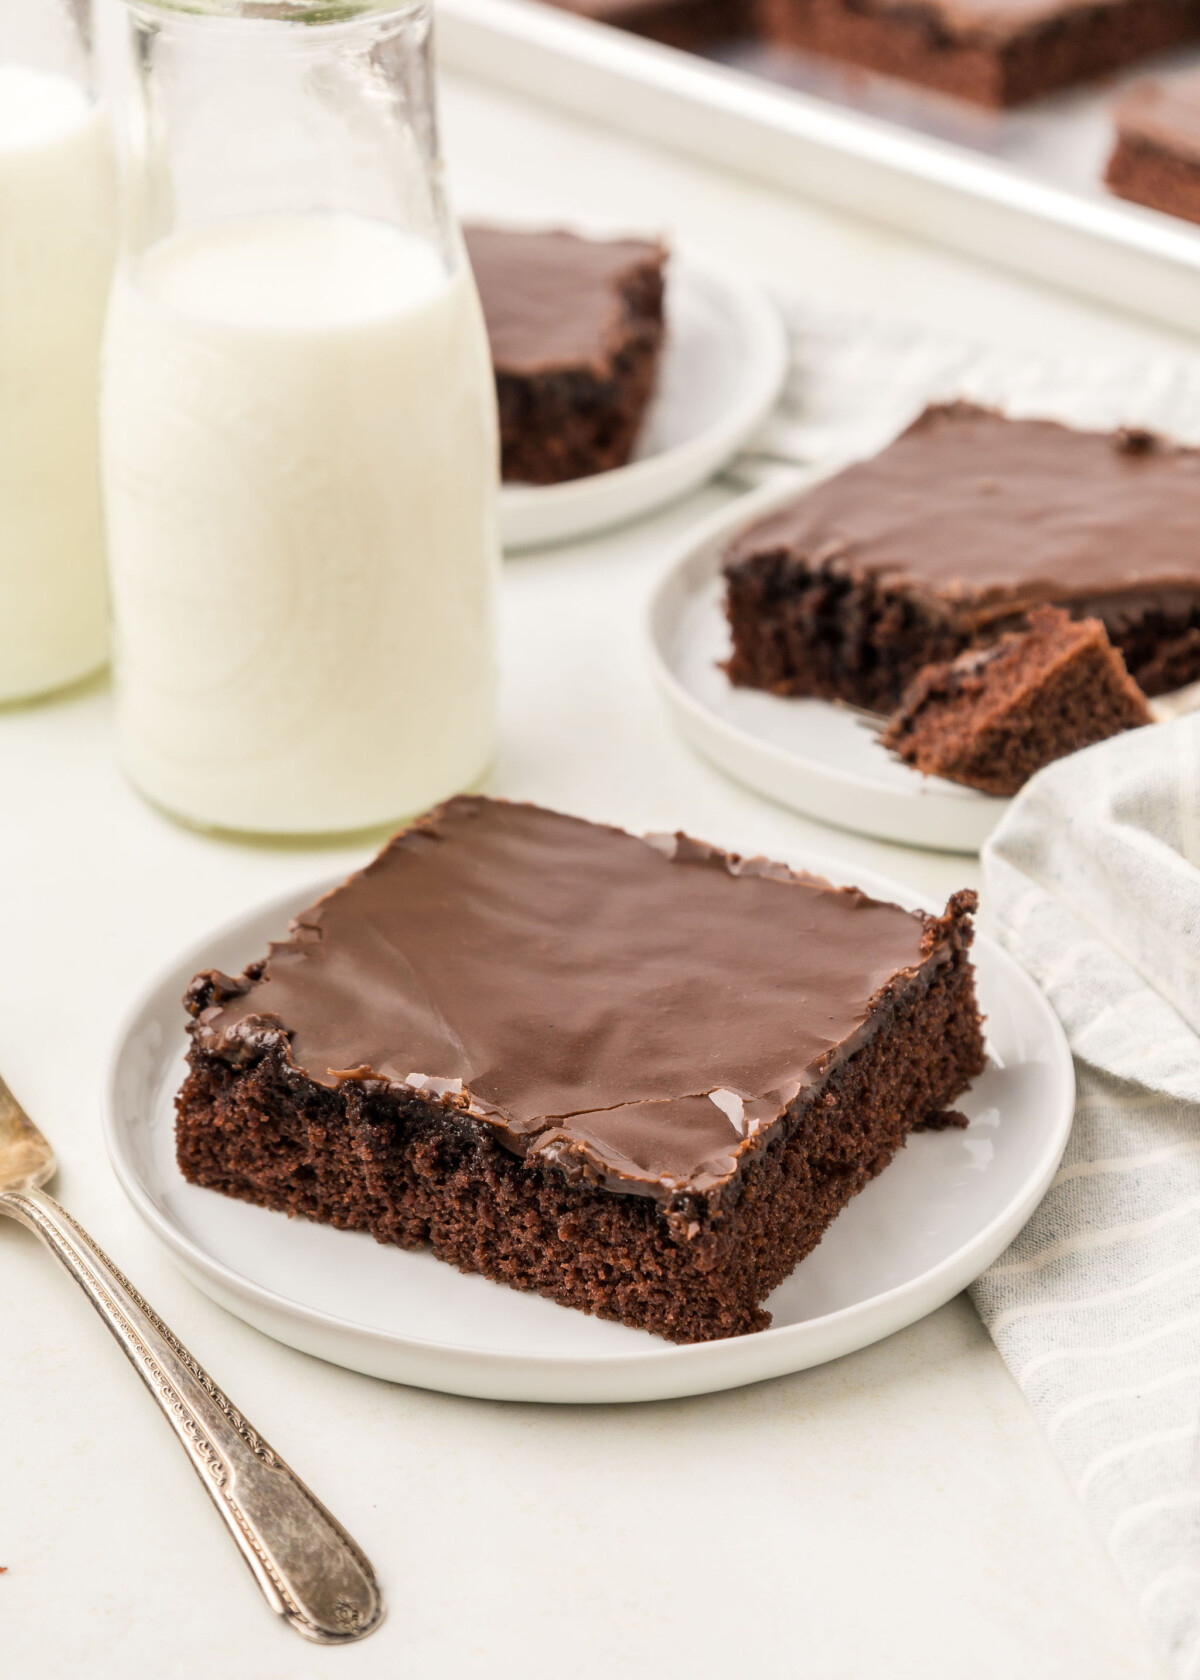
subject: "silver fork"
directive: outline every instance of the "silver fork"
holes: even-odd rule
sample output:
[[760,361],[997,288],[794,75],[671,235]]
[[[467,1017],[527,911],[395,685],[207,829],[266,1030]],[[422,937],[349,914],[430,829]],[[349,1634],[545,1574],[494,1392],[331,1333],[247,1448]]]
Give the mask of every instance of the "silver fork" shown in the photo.
[[36,1233],[81,1287],[157,1401],[226,1524],[271,1608],[307,1639],[324,1645],[343,1644],[366,1637],[380,1624],[385,1610],[372,1566],[343,1528],[238,1412],[203,1369],[70,1215],[42,1189],[57,1170],[53,1150],[0,1078],[0,1210]]

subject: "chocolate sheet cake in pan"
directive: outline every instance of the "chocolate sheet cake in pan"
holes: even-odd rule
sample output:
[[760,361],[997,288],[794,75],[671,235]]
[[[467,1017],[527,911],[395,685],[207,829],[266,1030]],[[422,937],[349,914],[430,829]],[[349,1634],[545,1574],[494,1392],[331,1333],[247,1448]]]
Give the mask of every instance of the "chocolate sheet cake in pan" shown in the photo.
[[1117,101],[1113,112],[1117,138],[1106,168],[1105,183],[1118,196],[1194,222],[1200,222],[1200,73],[1194,70],[1186,75],[1138,80]]
[[1195,0],[759,0],[765,35],[782,44],[805,48],[988,106],[1010,106],[1112,71],[1163,49],[1195,40],[1200,33],[1200,7]]
[[190,1072],[178,1100],[178,1158],[185,1177],[230,1195],[433,1253],[458,1267],[684,1343],[740,1334],[769,1324],[761,1302],[814,1246],[837,1213],[921,1126],[953,1123],[946,1111],[984,1065],[970,956],[972,893],[957,893],[941,917],[909,912],[760,859],[741,859],[681,835],[643,838],[531,806],[462,796],[409,826],[366,868],[294,920],[290,936],[237,978],[206,971],[190,986]]

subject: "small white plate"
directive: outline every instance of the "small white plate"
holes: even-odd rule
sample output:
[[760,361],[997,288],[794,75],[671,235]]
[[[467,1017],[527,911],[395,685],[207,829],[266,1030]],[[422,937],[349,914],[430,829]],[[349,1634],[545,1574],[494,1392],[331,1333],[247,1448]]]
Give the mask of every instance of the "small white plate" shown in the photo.
[[1009,806],[1009,801],[918,772],[887,753],[874,730],[851,710],[820,700],[786,698],[731,685],[720,667],[731,651],[720,566],[727,544],[738,530],[844,465],[838,461],[749,494],[702,526],[656,587],[648,614],[650,657],[657,686],[678,729],[687,741],[728,775],[786,806],[837,826],[900,843],[959,853],[977,852]]
[[667,268],[666,335],[658,387],[629,464],[594,476],[548,486],[504,485],[500,497],[500,534],[506,550],[567,542],[644,515],[700,486],[724,465],[767,416],[780,395],[790,359],[787,335],[777,308],[755,284],[682,253],[673,252]]
[[[894,1162],[841,1213],[820,1245],[769,1298],[774,1327],[755,1335],[683,1347],[457,1271],[429,1255],[382,1246],[365,1234],[346,1233],[251,1206],[185,1183],[175,1164],[172,1099],[184,1076],[182,991],[196,970],[210,965],[235,973],[283,932],[289,918],[331,884],[327,882],[288,895],[226,926],[175,962],[138,1002],[116,1047],[107,1097],[106,1141],[117,1176],[134,1206],[190,1279],[225,1308],[278,1340],[333,1362],[394,1381],[478,1397],[549,1402],[643,1401],[710,1392],[792,1372],[856,1350],[917,1320],[963,1289],[1005,1249],[1046,1191],[1065,1146],[1074,1106],[1073,1065],[1060,1025],[1039,991],[1013,960],[987,938],[977,941],[978,981],[993,1063],[958,1106],[972,1118],[968,1129],[916,1134]],[[853,881],[880,897],[915,906],[913,893],[857,869]],[[834,863],[808,858],[805,864],[843,883],[851,877]]]

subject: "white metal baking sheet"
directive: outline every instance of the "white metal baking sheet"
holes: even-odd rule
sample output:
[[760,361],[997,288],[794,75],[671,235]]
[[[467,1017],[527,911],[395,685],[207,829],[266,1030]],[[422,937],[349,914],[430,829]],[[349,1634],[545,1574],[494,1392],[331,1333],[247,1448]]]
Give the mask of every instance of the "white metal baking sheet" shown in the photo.
[[[945,97],[792,53],[748,45],[729,49],[724,63],[664,47],[529,0],[439,0],[440,58],[445,67],[500,85],[955,248],[1039,279],[1200,335],[1200,227],[1126,203],[1106,194],[1099,180],[1111,141],[1110,105],[1128,75],[1003,113],[989,113]],[[1139,64],[1134,74],[1200,65],[1200,47]]]

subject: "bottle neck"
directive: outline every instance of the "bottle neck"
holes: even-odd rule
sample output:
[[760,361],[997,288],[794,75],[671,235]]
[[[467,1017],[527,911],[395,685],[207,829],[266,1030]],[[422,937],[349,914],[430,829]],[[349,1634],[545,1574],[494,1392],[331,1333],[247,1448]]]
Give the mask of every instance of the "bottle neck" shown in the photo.
[[[404,7],[290,0],[166,0],[129,0],[130,81],[126,250],[132,254],[178,231],[235,217],[322,212],[348,213],[389,223],[430,243],[452,264],[454,245],[445,209],[432,77],[430,6],[422,0]],[[303,12],[303,22],[281,13]]]

